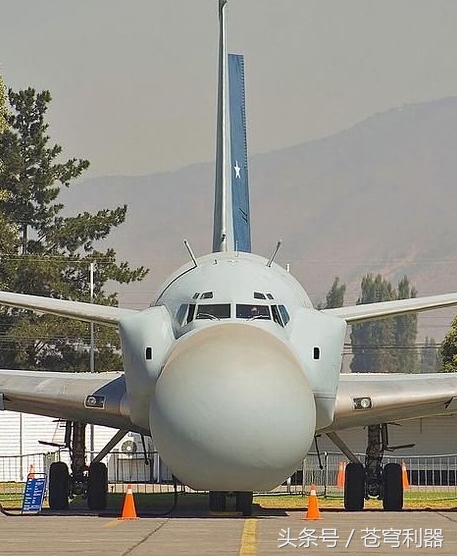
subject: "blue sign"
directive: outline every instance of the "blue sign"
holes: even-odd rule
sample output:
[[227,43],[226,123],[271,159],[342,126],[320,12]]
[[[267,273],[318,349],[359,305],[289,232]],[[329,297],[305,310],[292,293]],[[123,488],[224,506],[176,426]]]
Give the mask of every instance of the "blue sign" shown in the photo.
[[46,482],[46,475],[44,474],[40,477],[28,477],[24,493],[22,508],[22,512],[40,512],[42,507],[45,492]]

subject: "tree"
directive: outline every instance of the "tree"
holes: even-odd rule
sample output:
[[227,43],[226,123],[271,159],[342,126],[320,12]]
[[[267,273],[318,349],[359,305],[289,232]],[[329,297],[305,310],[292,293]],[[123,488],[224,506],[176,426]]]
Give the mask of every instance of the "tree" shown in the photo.
[[[411,373],[416,373],[420,372],[418,352],[415,345],[417,334],[417,314],[403,315],[395,317],[394,321],[396,354],[396,372]],[[405,299],[417,297],[417,290],[410,284],[408,279],[405,275],[398,285],[397,292],[397,299]]]
[[427,336],[421,350],[420,363],[421,373],[429,373],[440,372],[440,363],[439,352],[438,347],[434,338],[429,338]]
[[[6,116],[7,118],[7,112],[6,97],[5,88],[2,76],[0,75],[0,134],[6,129],[7,125]],[[6,198],[7,192],[0,188],[0,200]],[[4,229],[2,221],[0,221],[0,237],[3,237]],[[0,157],[0,170],[2,166],[2,161]],[[0,252],[3,252],[3,248],[2,250]]]
[[[63,205],[57,200],[61,186],[67,186],[89,166],[89,161],[73,158],[60,163],[62,148],[58,145],[51,145],[45,116],[51,96],[47,90],[37,94],[32,88],[17,92],[9,91],[10,112],[7,116],[7,127],[0,135],[0,190],[6,193],[0,197],[0,213],[13,235],[9,254],[2,256],[0,263],[0,275],[3,287],[12,291],[76,300],[90,301],[89,262],[97,262],[94,289],[94,302],[117,306],[117,294],[107,290],[108,282],[127,283],[142,279],[148,271],[142,267],[132,270],[126,262],[116,263],[116,253],[109,248],[104,251],[95,249],[94,242],[105,239],[113,228],[124,222],[127,206],[100,210],[94,214],[86,212],[72,217],[62,217]],[[1,347],[0,354],[0,365],[5,368],[11,367],[42,368],[65,370],[88,370],[88,325],[48,315],[44,316],[14,309],[3,310],[0,322]],[[119,338],[114,330],[97,328],[96,367],[105,370],[121,367]]]
[[[392,319],[382,319],[376,321],[353,325],[351,332],[351,340],[354,357],[350,365],[352,372],[393,372],[395,368],[395,360],[392,348],[395,338],[394,323]],[[374,277],[369,273],[362,278],[361,289],[361,295],[357,301],[357,304],[369,303],[392,300],[396,298],[396,293],[391,284],[379,274]]]
[[5,87],[2,77],[0,73],[0,132],[1,134],[5,128],[6,130],[7,124],[7,107]]
[[455,316],[451,324],[451,326],[444,339],[439,350],[442,362],[442,370],[445,372],[453,372],[457,371],[457,316]]
[[344,297],[346,290],[346,285],[344,284],[339,285],[339,277],[335,277],[334,281],[331,288],[327,294],[325,304],[319,303],[317,307],[318,310],[325,309],[334,308],[343,306],[344,301]]
[[[352,326],[351,335],[352,349],[354,354],[351,366],[352,372],[403,372],[408,373],[419,372],[419,362],[417,350],[415,344],[417,333],[417,317],[413,315],[402,315],[397,317],[383,319]],[[357,302],[358,304],[369,303],[416,297],[417,292],[406,276],[399,282],[397,291],[379,274],[375,277],[371,274],[367,274],[362,280],[361,288],[362,293]]]

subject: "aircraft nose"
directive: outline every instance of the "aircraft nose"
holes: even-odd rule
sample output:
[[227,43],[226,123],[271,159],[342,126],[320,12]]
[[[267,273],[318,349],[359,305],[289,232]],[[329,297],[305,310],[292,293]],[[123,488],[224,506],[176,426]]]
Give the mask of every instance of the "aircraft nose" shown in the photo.
[[150,410],[150,425],[158,449],[164,461],[181,481],[196,489],[239,491],[261,490],[273,488],[294,472],[308,451],[315,433],[315,409],[314,398],[301,366],[286,344],[270,332],[248,324],[224,323],[198,330],[183,338],[172,353],[157,382]]

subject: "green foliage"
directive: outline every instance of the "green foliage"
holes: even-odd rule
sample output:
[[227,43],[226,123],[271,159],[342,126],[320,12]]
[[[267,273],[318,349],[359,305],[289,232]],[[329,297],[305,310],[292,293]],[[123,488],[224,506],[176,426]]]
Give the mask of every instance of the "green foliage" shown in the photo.
[[0,73],[0,134],[7,126],[7,119],[6,121],[7,113],[7,107],[5,87],[2,77]]
[[339,284],[339,277],[335,277],[334,281],[331,288],[327,294],[325,304],[319,303],[317,307],[318,310],[325,309],[334,308],[343,306],[344,302],[344,297],[346,290],[346,284]]
[[442,359],[442,370],[445,372],[457,372],[457,316],[452,320],[451,326],[444,339],[441,345],[440,351],[440,355]]
[[424,344],[421,348],[420,354],[420,361],[421,373],[427,373],[442,372],[442,363],[438,347],[434,338],[430,338],[426,337]]
[[[418,352],[415,345],[417,334],[417,314],[401,315],[394,318],[395,344],[397,346],[396,355],[396,371],[407,373],[418,373],[420,369]],[[397,299],[405,299],[417,297],[417,291],[414,287],[410,285],[408,278],[406,276],[399,282],[397,290]]]
[[[67,186],[89,166],[89,161],[73,158],[60,163],[62,148],[58,145],[50,145],[45,116],[51,97],[48,91],[37,93],[30,88],[17,93],[9,91],[11,112],[8,116],[8,126],[0,135],[0,190],[6,193],[0,197],[0,233],[3,225],[8,234],[1,234],[0,280],[2,289],[25,293],[90,302],[89,264],[96,261],[94,301],[102,304],[117,305],[117,295],[106,288],[111,283],[127,283],[142,279],[148,271],[142,267],[132,270],[126,262],[117,263],[115,253],[111,248],[101,252],[95,248],[94,242],[105,239],[113,228],[124,222],[127,208],[103,209],[93,214],[86,212],[70,217],[61,216],[63,205],[57,201],[61,186]],[[8,308],[0,313],[0,366],[7,368],[25,367],[75,371],[88,370],[89,324]],[[119,339],[116,330],[96,327],[96,369],[109,370],[122,367]]]
[[[402,317],[387,318],[352,326],[351,335],[351,342],[354,355],[351,365],[352,372],[418,372],[419,367],[417,352],[414,346],[417,333],[417,321],[415,316],[400,316]],[[391,284],[379,274],[375,277],[371,274],[367,274],[362,280],[361,287],[362,293],[357,302],[357,304],[379,302],[414,297],[418,294],[415,289],[411,287],[406,275],[399,284],[398,293]]]

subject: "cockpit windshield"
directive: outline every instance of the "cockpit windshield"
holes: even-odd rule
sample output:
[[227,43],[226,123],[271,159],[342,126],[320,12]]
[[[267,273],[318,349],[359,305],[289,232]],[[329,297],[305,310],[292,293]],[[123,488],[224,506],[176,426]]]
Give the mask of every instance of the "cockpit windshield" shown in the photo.
[[267,305],[238,304],[236,304],[236,318],[245,319],[271,319],[270,311]]
[[[248,320],[272,320],[282,327],[286,326],[290,319],[288,312],[284,305],[244,304],[237,303],[234,307],[231,303],[201,303],[199,304],[191,303],[189,304],[182,304],[179,308],[176,315],[176,319],[180,326],[185,326],[195,320],[216,320],[234,318]],[[231,313],[235,310],[235,316]]]
[[203,319],[209,319],[216,320],[221,319],[230,318],[230,304],[200,304],[197,308],[196,319],[200,320]]

